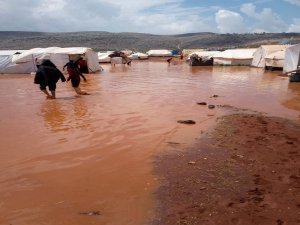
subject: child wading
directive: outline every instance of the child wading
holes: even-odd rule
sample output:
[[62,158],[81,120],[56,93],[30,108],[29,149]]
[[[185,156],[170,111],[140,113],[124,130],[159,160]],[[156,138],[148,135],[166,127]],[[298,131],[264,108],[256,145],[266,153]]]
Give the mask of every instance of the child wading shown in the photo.
[[79,86],[80,82],[80,77],[82,77],[85,82],[87,81],[85,77],[80,71],[78,67],[76,65],[71,59],[63,68],[64,70],[66,66],[67,67],[67,71],[69,75],[68,79],[67,77],[67,83],[70,79],[71,80],[72,86],[77,94],[82,95],[88,95],[88,93],[86,92],[81,90]]

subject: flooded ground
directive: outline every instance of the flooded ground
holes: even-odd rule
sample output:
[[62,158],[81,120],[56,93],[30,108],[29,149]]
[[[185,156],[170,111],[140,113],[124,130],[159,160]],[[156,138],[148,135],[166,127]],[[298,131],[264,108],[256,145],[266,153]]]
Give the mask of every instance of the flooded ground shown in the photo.
[[[199,136],[199,130],[206,130],[222,112],[221,108],[210,109],[195,104],[202,101],[217,105],[228,105],[249,109],[299,121],[300,107],[300,83],[289,83],[287,78],[276,76],[282,72],[265,72],[260,69],[245,67],[191,67],[187,64],[169,65],[165,62],[145,62],[132,62],[130,67],[104,65],[104,71],[100,74],[87,75],[88,82],[81,85],[82,89],[86,90],[92,95],[77,97],[70,84],[58,83],[57,100],[46,100],[44,95],[40,92],[31,75],[0,75],[0,116],[1,120],[0,135],[0,213],[0,224],[36,225],[45,224],[76,224],[138,225],[145,224],[152,215],[155,203],[151,195],[157,186],[157,179],[152,173],[152,159],[156,153],[170,149],[170,145],[179,142],[189,145]],[[192,126],[179,124],[175,121],[189,119],[196,121],[196,125]],[[212,94],[220,97],[211,98]]]

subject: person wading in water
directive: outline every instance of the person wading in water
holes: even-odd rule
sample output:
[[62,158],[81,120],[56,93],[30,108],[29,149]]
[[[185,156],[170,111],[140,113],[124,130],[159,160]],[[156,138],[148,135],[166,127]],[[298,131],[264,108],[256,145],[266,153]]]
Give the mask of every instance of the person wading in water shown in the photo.
[[73,61],[74,60],[70,60],[65,66],[64,64],[63,71],[67,66],[67,71],[69,75],[68,79],[67,77],[67,83],[70,79],[71,80],[72,86],[77,94],[82,95],[88,95],[88,93],[84,91],[81,90],[79,86],[81,78],[79,77],[82,77],[85,82],[87,81],[85,77],[80,71],[79,69]]
[[[42,61],[41,65],[39,65],[34,79],[34,83],[40,85],[40,90],[46,94],[46,98],[49,99],[55,99],[56,97],[55,92],[56,88],[56,84],[60,78],[62,82],[65,82],[66,80],[64,76],[56,67],[51,61],[47,59]],[[46,88],[47,86],[50,92],[50,94]]]

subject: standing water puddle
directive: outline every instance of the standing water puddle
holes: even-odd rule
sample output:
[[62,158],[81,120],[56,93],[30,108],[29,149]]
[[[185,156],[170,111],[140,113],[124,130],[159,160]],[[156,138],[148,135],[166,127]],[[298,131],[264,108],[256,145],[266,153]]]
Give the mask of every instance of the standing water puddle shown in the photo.
[[[197,101],[217,105],[230,105],[297,120],[300,113],[300,83],[289,83],[288,79],[277,76],[281,72],[265,72],[260,69],[245,67],[191,67],[187,64],[169,65],[164,62],[146,62],[135,62],[129,67],[104,65],[104,73],[87,75],[88,83],[81,82],[82,89],[86,90],[92,95],[77,97],[69,84],[58,83],[57,100],[46,100],[33,81],[33,77],[29,75],[0,75],[0,118],[1,122],[0,133],[0,209],[1,215],[0,224],[36,225],[45,224],[86,224],[137,225],[144,224],[151,215],[154,205],[152,194],[157,184],[157,179],[151,173],[151,161],[156,153],[172,148],[172,144],[190,145],[200,136],[200,131],[208,128],[222,114],[220,108],[210,109],[206,106],[196,105]],[[196,125],[178,124],[177,120],[196,120]]]

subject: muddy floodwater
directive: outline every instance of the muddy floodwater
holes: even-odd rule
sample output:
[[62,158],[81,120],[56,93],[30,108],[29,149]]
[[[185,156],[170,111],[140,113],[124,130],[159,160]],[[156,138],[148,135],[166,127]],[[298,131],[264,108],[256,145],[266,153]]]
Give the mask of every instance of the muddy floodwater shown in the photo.
[[[46,100],[44,95],[39,90],[38,86],[33,84],[33,75],[0,75],[0,82],[0,225],[59,225],[72,224],[143,225],[153,216],[155,205],[153,194],[158,184],[157,178],[152,172],[153,157],[160,152],[169,150],[172,144],[180,142],[187,146],[192,145],[194,140],[199,137],[200,131],[209,128],[222,113],[222,106],[213,109],[195,104],[201,102],[217,105],[227,105],[261,112],[298,121],[300,113],[300,83],[290,83],[287,78],[277,76],[282,72],[265,72],[261,69],[246,67],[191,67],[184,63],[169,65],[165,62],[133,62],[131,66],[117,66],[113,68],[108,64],[103,66],[104,71],[98,74],[87,74],[88,83],[81,82],[81,87],[92,95],[76,97],[70,83],[58,83],[56,100]],[[178,124],[177,120],[195,120],[195,125]]]

